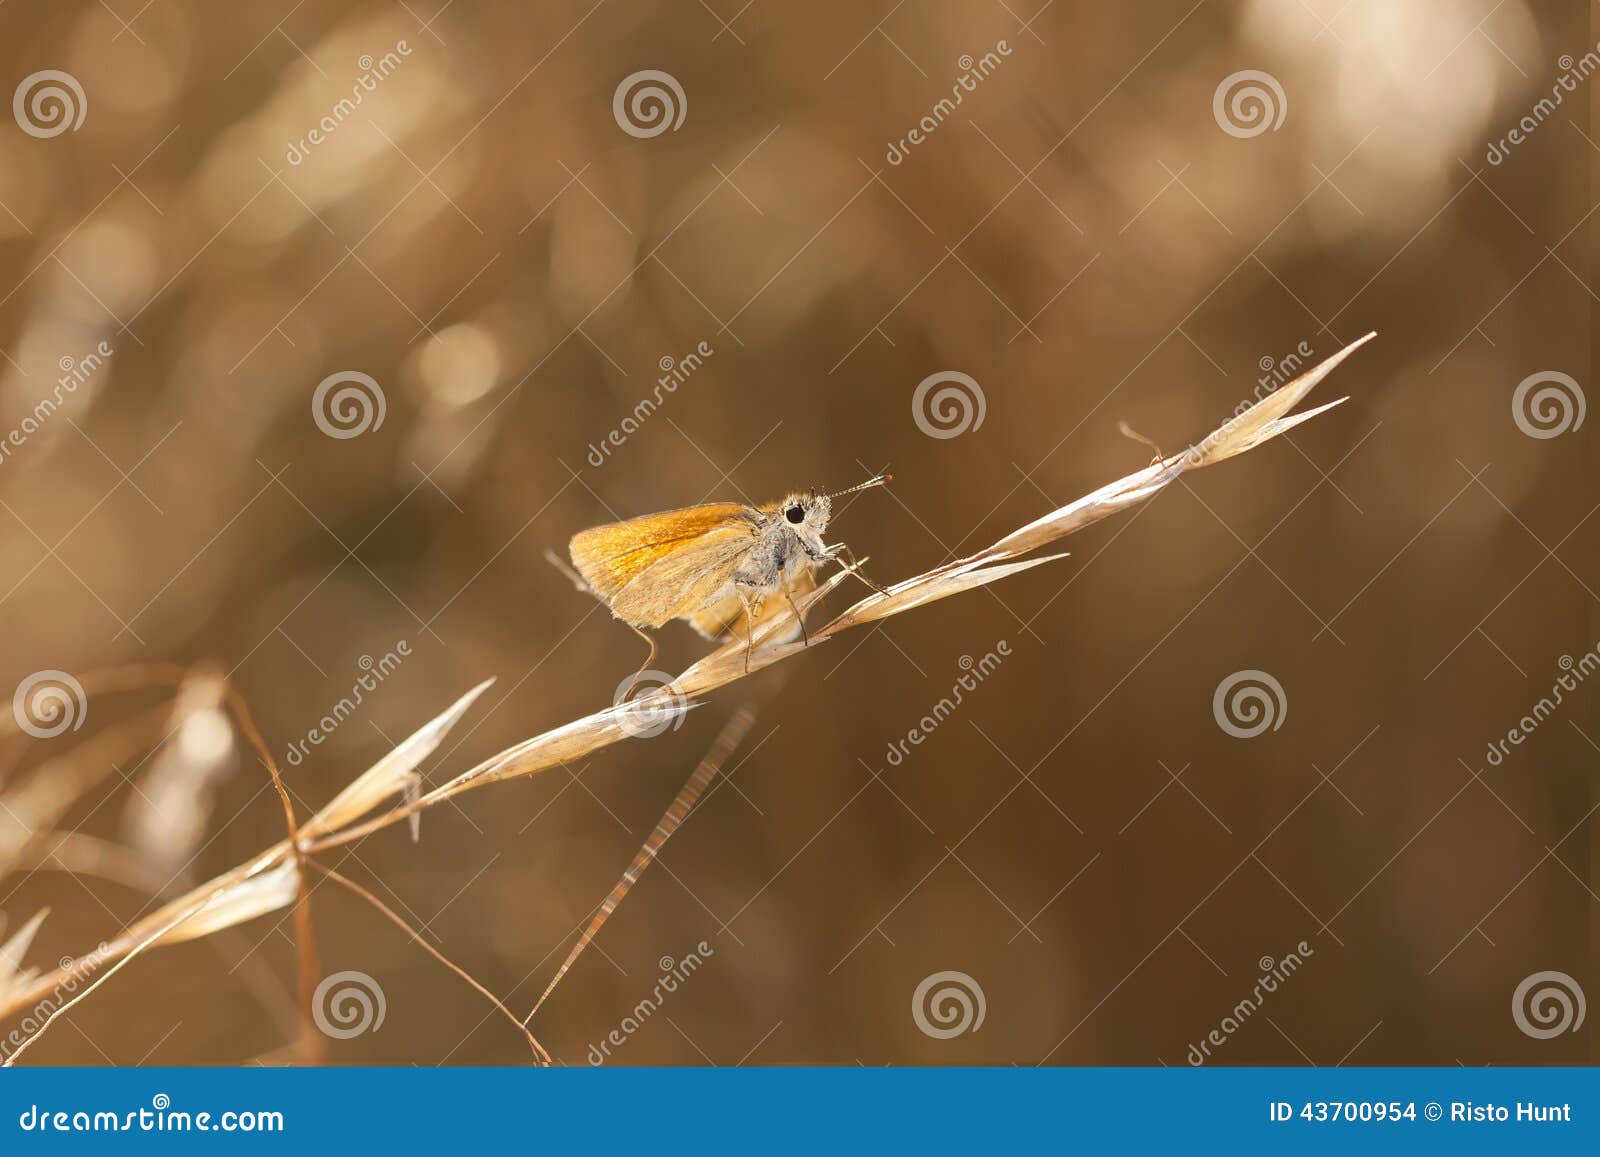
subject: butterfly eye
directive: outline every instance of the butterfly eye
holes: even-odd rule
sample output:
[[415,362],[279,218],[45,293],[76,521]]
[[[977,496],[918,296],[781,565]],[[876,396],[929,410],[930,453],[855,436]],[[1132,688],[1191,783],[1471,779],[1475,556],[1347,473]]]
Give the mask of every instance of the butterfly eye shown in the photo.
[[806,514],[800,505],[792,505],[785,510],[785,518],[792,524],[799,524],[803,522]]

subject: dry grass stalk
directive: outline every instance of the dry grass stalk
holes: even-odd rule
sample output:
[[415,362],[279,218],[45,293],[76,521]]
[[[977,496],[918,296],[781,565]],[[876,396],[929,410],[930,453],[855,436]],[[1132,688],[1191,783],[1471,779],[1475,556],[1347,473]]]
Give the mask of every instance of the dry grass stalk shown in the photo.
[[[628,738],[641,710],[659,718],[688,710],[697,697],[800,653],[805,644],[776,642],[794,629],[794,613],[786,609],[757,634],[747,673],[744,640],[731,641],[689,667],[671,683],[626,704],[612,706],[512,746],[436,788],[374,817],[369,814],[385,801],[411,794],[417,782],[415,768],[439,743],[488,684],[483,682],[377,762],[299,829],[297,843],[285,840],[129,926],[101,952],[101,959],[125,960],[157,944],[195,938],[289,905],[301,894],[299,859],[354,842],[460,794],[496,782],[547,770]],[[1062,555],[1020,560],[1025,555],[1154,496],[1186,473],[1246,452],[1339,404],[1343,398],[1290,417],[1289,411],[1355,350],[1375,336],[1369,333],[1240,413],[1182,453],[1164,458],[1019,528],[975,554],[945,564],[864,598],[809,636],[813,646],[849,629],[1017,574]],[[0,999],[0,1018],[11,1015],[74,976],[81,963],[11,987]],[[848,576],[839,571],[799,607],[803,616]]]
[[276,763],[244,699],[231,684],[224,681],[224,695],[237,724],[265,766],[283,809],[288,843],[295,851],[297,870],[295,874],[297,892],[294,913],[299,1005],[301,1012],[300,1043],[306,1059],[313,1064],[323,1058],[322,1037],[316,1032],[314,1022],[315,992],[319,977],[309,886],[304,869],[307,861],[300,838],[294,807]]
[[529,1044],[536,1062],[549,1065],[553,1059],[527,1027],[525,1022],[520,1021],[503,1002],[467,972],[436,949],[413,927],[368,889],[336,871],[314,860],[306,859],[304,863],[330,880],[352,892],[375,908],[389,920],[408,934],[411,940],[448,968],[491,1002],[496,1011],[518,1029]]
[[550,997],[627,894],[653,862],[666,842],[687,818],[702,794],[719,772],[723,763],[744,739],[755,722],[754,708],[744,706],[735,711],[714,742],[711,749],[698,765],[610,893],[595,912],[572,948],[522,1022],[526,1026]]

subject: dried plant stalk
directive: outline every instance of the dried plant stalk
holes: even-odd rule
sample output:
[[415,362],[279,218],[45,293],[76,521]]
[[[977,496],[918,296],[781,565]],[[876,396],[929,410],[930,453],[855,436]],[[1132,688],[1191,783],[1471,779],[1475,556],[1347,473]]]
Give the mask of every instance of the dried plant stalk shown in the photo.
[[[544,771],[628,738],[641,710],[657,719],[690,709],[695,698],[802,652],[806,644],[776,642],[794,629],[794,612],[786,608],[759,631],[746,667],[744,639],[729,642],[689,667],[672,682],[629,703],[612,706],[516,744],[428,792],[376,816],[370,814],[385,801],[404,796],[417,782],[414,769],[440,742],[489,683],[481,683],[360,776],[326,808],[299,827],[299,848],[285,840],[130,926],[99,954],[102,963],[159,945],[229,927],[295,902],[300,885],[297,859],[354,842],[460,794],[491,783]],[[809,636],[813,646],[847,630],[1013,575],[1063,556],[1020,558],[1109,516],[1148,500],[1185,474],[1246,452],[1341,403],[1343,398],[1290,417],[1289,411],[1354,351],[1376,335],[1369,333],[1245,410],[1189,448],[1109,484],[1006,535],[988,547],[867,596]],[[78,964],[11,987],[0,999],[0,1017],[10,1016],[73,976]],[[849,575],[839,571],[800,606],[802,616]]]

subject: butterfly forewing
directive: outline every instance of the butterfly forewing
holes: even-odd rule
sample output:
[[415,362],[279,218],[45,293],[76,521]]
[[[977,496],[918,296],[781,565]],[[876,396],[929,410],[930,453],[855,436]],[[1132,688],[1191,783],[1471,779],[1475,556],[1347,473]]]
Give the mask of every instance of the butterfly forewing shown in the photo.
[[594,591],[607,601],[617,616],[638,626],[657,627],[676,617],[693,613],[720,593],[738,556],[749,549],[752,538],[759,534],[759,514],[739,503],[702,505],[654,514],[586,530],[572,538],[569,549],[575,566]]

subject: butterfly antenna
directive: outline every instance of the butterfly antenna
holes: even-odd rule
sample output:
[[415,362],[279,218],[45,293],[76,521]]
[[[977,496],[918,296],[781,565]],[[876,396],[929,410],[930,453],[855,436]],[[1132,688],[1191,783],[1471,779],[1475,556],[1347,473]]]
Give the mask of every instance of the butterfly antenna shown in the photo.
[[845,496],[873,487],[886,484],[894,479],[891,473],[883,472],[862,483],[826,496],[831,499]]
[[684,821],[725,760],[747,735],[755,720],[755,711],[746,705],[735,712],[705,757],[697,767],[609,895],[601,905],[523,1022],[525,1027],[554,991],[582,953],[595,938],[603,925],[656,857],[663,845]]

